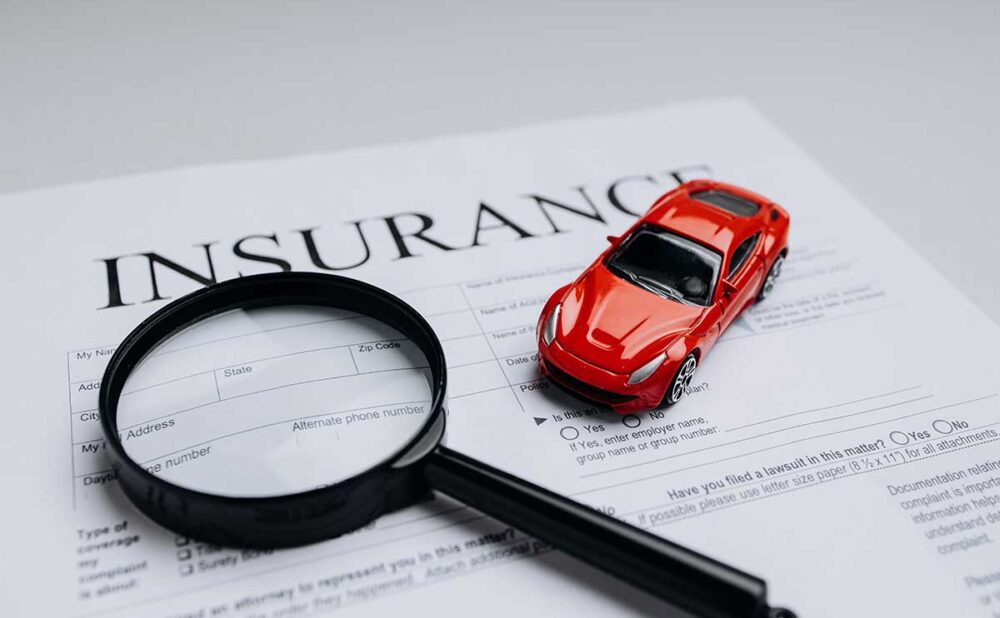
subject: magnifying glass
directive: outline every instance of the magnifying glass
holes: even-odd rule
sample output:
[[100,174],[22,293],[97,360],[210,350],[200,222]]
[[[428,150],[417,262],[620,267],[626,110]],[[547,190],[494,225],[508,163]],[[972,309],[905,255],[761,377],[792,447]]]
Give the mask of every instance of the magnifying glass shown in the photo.
[[219,545],[254,548],[285,548],[326,540],[360,528],[380,516],[424,501],[438,491],[542,540],[685,611],[709,618],[795,618],[792,612],[767,605],[765,581],[608,516],[445,446],[447,364],[441,343],[426,320],[404,301],[377,287],[341,276],[293,272],[250,276],[209,286],[168,304],[136,327],[116,350],[103,376],[98,402],[108,453],[125,495],[148,517],[179,534]]

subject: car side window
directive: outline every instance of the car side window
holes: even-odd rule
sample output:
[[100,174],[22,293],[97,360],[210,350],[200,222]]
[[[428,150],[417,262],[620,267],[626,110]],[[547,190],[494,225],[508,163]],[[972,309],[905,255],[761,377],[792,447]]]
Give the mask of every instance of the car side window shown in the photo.
[[751,236],[738,245],[733,254],[726,276],[727,280],[740,269],[740,267],[744,264],[751,253],[759,238],[760,232]]

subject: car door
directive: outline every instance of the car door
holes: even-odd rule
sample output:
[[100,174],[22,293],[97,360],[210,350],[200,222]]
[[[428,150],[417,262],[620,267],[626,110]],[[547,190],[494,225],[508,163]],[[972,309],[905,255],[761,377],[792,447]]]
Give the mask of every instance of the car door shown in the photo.
[[763,278],[763,264],[757,255],[762,233],[758,232],[744,239],[732,253],[724,275],[720,302],[722,310],[721,330],[725,330],[753,300]]

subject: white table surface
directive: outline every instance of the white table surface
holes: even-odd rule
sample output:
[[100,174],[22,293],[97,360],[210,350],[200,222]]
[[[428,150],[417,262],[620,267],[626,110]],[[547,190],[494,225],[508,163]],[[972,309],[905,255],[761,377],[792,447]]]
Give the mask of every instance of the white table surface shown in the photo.
[[1000,287],[997,272],[1000,200],[994,184],[1000,149],[1000,3],[996,2],[622,2],[611,3],[462,2],[190,3],[65,2],[0,2],[0,193],[178,166],[296,154],[510,126],[569,116],[638,108],[706,96],[744,94],[912,244],[996,321],[1000,321]]

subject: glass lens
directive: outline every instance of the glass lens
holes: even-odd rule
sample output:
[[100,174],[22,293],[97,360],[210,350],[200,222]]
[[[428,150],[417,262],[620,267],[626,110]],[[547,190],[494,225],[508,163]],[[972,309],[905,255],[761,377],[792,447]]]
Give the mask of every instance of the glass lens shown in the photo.
[[118,406],[118,431],[128,456],[155,475],[193,490],[234,497],[261,497],[295,493],[339,482],[364,471],[388,458],[416,436],[429,414],[432,395],[427,359],[413,342],[383,322],[351,312],[325,308],[291,306],[226,312],[201,321],[165,340],[142,360],[126,381]]

